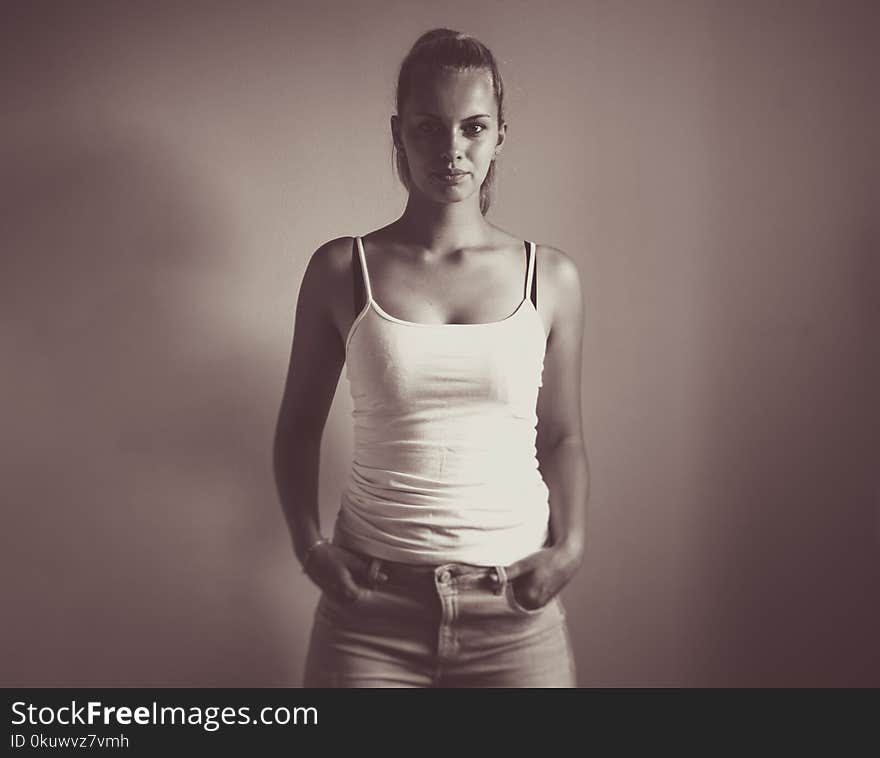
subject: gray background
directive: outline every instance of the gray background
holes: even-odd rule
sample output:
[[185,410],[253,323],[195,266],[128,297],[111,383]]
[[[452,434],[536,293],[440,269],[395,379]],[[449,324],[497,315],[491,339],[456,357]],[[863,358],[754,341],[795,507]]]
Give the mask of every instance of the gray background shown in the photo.
[[[563,248],[580,266],[587,301],[582,402],[592,482],[586,564],[565,592],[582,685],[880,685],[878,422],[878,112],[869,74],[878,70],[878,6],[868,2],[529,2],[154,2],[5,3],[1,45],[0,200],[2,387],[2,604],[0,682],[4,685],[297,685],[316,593],[293,559],[271,474],[271,442],[289,354],[297,290],[310,252],[331,237],[365,233],[397,217],[406,197],[391,171],[390,115],[397,66],[419,32],[440,24],[475,33],[498,55],[508,88],[509,131],[491,220],[519,236]],[[343,375],[325,435],[320,483],[324,528],[330,530],[351,457],[350,400]]]

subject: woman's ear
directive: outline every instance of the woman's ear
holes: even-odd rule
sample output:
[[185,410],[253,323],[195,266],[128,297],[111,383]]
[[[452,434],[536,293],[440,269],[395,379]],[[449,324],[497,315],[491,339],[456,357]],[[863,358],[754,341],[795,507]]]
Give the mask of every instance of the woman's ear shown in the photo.
[[498,131],[498,136],[496,144],[495,153],[497,156],[500,152],[506,139],[507,126],[506,122],[502,122],[499,126]]

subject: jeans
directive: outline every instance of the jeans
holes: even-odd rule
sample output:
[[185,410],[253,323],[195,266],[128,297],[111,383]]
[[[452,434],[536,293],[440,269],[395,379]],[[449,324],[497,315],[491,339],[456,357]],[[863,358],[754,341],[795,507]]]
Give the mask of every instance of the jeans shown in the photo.
[[[304,687],[575,687],[575,668],[563,605],[557,596],[540,609],[527,609],[520,603],[503,567],[480,567],[454,563],[422,568],[367,557],[370,563],[370,585],[353,601],[339,601],[324,592],[316,610],[306,662]],[[389,579],[380,586],[375,581],[381,570]]]

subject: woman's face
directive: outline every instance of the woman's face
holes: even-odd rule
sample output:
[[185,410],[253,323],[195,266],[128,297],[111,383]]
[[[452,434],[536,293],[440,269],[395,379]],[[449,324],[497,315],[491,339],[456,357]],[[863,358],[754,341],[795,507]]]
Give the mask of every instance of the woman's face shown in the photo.
[[417,191],[439,202],[458,202],[477,193],[504,139],[506,128],[497,122],[497,105],[490,72],[484,70],[466,71],[416,69],[410,95],[403,105],[403,113],[392,117],[392,129],[396,145],[404,150],[411,179],[410,192]]

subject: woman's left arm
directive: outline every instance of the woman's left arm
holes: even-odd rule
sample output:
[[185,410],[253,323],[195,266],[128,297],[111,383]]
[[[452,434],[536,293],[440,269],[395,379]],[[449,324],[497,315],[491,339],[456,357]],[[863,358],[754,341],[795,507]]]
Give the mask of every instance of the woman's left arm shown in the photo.
[[563,588],[581,565],[585,546],[586,505],[589,495],[589,471],[582,426],[581,401],[581,375],[584,305],[580,276],[575,262],[560,250],[541,246],[542,280],[549,285],[541,288],[546,297],[552,296],[552,319],[544,362],[543,378],[537,406],[537,455],[541,474],[549,490],[551,545],[509,566],[507,572],[510,579],[523,576],[517,587],[518,596],[527,606],[538,607],[544,605]]

